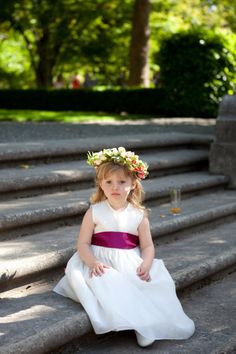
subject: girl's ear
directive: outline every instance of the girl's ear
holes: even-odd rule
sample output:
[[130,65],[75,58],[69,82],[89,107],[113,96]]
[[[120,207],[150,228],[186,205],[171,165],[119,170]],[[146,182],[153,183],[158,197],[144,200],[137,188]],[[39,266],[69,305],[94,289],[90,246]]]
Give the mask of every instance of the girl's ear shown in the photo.
[[136,182],[133,182],[132,187],[131,185],[131,190],[134,190],[135,189],[137,185]]

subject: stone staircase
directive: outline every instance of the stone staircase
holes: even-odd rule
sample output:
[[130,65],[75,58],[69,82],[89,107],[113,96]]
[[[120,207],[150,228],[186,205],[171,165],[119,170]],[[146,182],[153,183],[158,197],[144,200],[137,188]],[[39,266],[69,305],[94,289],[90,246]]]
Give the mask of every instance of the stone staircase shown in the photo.
[[[213,136],[204,134],[164,133],[150,133],[145,134],[101,136],[94,138],[92,142],[85,139],[56,140],[19,143],[0,143],[1,198],[0,208],[0,354],[79,353],[123,353],[127,354],[139,352],[193,354],[236,353],[236,295],[235,288],[236,272],[236,191],[228,188],[229,178],[222,175],[211,175],[208,171],[208,155]],[[163,259],[176,283],[177,290],[186,313],[196,322],[196,332],[192,338],[186,341],[159,341],[147,350],[138,347],[132,331],[95,336],[86,313],[80,305],[51,291],[54,285],[63,274],[66,263],[75,251],[76,241],[82,216],[89,206],[89,197],[93,189],[94,170],[85,163],[87,151],[97,151],[103,147],[124,146],[136,151],[150,165],[150,177],[142,183],[146,192],[145,203],[150,209],[150,222],[156,250],[156,257]],[[169,213],[169,187],[181,187],[183,213],[175,217]]]

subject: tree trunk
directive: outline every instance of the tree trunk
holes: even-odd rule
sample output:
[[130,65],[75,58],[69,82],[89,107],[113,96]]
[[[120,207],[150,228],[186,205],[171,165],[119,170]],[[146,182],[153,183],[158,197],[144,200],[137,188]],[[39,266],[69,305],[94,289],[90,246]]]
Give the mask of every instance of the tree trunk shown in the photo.
[[43,35],[36,44],[37,46],[38,62],[35,69],[36,75],[36,83],[38,88],[48,88],[52,86],[52,74],[53,68],[55,64],[55,54],[53,49],[55,49],[49,46],[49,34],[47,30],[43,30]]
[[129,86],[140,86],[149,87],[149,66],[148,62],[149,46],[149,39],[150,33],[149,24],[150,0],[135,0],[134,9],[133,21],[132,28],[132,33],[130,49],[130,67]]
[[36,73],[36,82],[37,88],[50,88],[52,85],[52,71],[53,67],[50,64],[48,60],[45,60],[45,58],[41,57],[37,66]]

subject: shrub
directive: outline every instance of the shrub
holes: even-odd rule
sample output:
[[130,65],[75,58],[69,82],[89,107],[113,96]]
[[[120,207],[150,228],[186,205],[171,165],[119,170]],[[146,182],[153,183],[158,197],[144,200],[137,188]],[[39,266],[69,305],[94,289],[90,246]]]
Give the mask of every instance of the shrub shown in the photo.
[[235,37],[231,36],[231,43],[228,36],[219,35],[208,30],[196,29],[189,32],[183,31],[175,34],[162,40],[159,52],[156,57],[160,68],[161,84],[163,89],[168,92],[169,98],[169,107],[167,111],[178,116],[201,116],[205,117],[216,116],[219,103],[222,97],[226,94],[232,94],[235,88],[236,62],[236,51],[232,44],[235,44]]

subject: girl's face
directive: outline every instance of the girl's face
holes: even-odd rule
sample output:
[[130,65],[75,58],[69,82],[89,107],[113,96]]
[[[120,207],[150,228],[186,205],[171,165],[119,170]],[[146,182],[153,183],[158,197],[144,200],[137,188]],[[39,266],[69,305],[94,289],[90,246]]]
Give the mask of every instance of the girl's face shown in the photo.
[[123,170],[122,169],[115,172],[109,174],[101,181],[100,186],[109,202],[112,204],[123,206],[127,200],[129,194],[131,190],[135,189],[135,184],[131,177],[125,174]]

